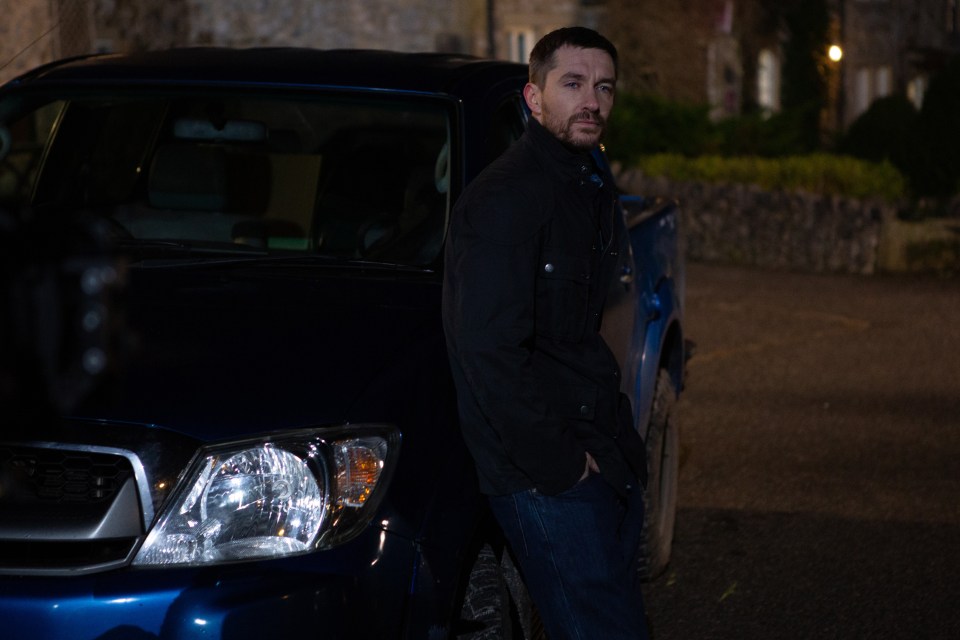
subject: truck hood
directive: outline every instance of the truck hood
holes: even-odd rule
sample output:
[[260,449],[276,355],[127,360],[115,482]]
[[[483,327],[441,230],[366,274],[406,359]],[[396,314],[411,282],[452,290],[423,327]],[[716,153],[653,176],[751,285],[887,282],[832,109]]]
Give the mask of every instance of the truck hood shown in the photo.
[[81,406],[76,417],[113,422],[129,422],[166,428],[203,441],[298,427],[388,418],[389,399],[378,394],[379,401],[370,403],[370,386],[385,375],[402,375],[403,362],[416,359],[417,346],[429,343],[440,371],[447,366],[437,342],[442,342],[439,280],[432,274],[336,267],[206,265],[194,267],[132,269],[121,306],[126,347],[119,351],[117,379]]

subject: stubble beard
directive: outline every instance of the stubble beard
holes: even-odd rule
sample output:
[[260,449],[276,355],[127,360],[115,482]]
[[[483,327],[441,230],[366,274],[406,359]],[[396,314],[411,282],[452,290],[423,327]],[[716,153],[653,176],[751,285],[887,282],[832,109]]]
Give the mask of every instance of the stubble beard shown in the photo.
[[[577,113],[565,120],[554,117],[544,109],[543,114],[543,126],[565,145],[578,152],[588,152],[598,145],[606,130],[606,121],[600,114],[587,111]],[[600,129],[598,134],[574,133],[574,124],[583,121],[591,122],[599,125]]]

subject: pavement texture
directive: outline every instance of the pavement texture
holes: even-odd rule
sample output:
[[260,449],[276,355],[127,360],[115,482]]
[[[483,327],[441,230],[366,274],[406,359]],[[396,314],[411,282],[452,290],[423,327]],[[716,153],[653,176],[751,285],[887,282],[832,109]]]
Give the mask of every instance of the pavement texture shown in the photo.
[[960,639],[960,279],[812,275],[690,263],[687,286],[687,338],[696,343],[678,413],[681,427],[681,465],[677,525],[671,564],[646,590],[646,604],[656,640],[856,638]]

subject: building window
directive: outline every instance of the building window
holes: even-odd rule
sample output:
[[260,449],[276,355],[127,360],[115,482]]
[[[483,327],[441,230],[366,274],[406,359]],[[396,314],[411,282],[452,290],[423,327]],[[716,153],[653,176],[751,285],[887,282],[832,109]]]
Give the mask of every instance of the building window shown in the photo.
[[508,31],[509,43],[509,59],[515,62],[528,63],[531,50],[535,43],[534,34],[532,30],[528,29],[513,29]]
[[893,91],[893,72],[891,66],[881,66],[879,67],[864,67],[857,70],[854,76],[853,100],[854,118],[868,109],[874,100],[891,95]]
[[921,75],[912,79],[907,86],[907,97],[918,111],[922,108],[923,102],[928,85],[928,77]]
[[733,30],[734,4],[732,0],[727,0],[723,3],[721,11],[718,14],[716,22],[716,29],[719,33],[728,34],[732,34]]
[[770,49],[764,49],[759,53],[757,69],[757,100],[760,107],[767,114],[779,111],[780,105],[780,72],[778,56]]
[[875,85],[872,98],[876,99],[890,95],[892,91],[892,69],[888,65],[875,69]]
[[861,68],[856,71],[854,81],[854,116],[858,116],[868,109],[871,101],[871,69],[867,68]]

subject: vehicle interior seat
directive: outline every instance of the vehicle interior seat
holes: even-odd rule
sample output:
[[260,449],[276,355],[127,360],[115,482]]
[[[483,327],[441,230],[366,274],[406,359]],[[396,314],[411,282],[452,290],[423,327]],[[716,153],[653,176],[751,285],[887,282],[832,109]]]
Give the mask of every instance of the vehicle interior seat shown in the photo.
[[[429,132],[367,127],[341,132],[326,144],[316,210],[317,245],[322,252],[337,255],[417,263],[425,238],[417,239],[411,232],[435,226],[437,212],[443,215],[446,196],[438,191],[435,176],[436,157],[444,141],[433,141]],[[406,235],[405,244],[398,243]]]
[[149,168],[147,184],[147,206],[116,213],[115,219],[137,238],[170,238],[220,242],[237,241],[234,226],[262,217],[269,201],[271,180],[270,164],[266,154],[233,148],[219,144],[184,142],[172,142],[158,148]]

